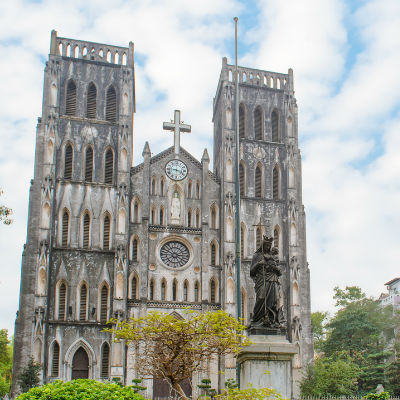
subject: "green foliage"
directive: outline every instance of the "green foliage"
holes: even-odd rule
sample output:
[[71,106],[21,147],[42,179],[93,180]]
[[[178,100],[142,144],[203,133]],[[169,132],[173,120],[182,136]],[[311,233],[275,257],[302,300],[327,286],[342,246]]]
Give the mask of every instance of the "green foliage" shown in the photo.
[[201,380],[201,384],[200,384],[196,386],[203,391],[204,391],[204,393],[201,397],[209,398],[213,398],[216,394],[216,390],[211,387],[211,380],[207,378]]
[[386,365],[385,374],[387,379],[387,383],[385,386],[390,392],[392,394],[395,396],[400,397],[400,358],[398,357],[399,358],[395,359]]
[[325,328],[325,323],[328,317],[328,312],[324,312],[318,311],[317,312],[313,312],[311,315],[311,321],[312,325],[314,342],[314,346],[317,351],[321,350],[321,346],[325,338],[326,329]]
[[361,288],[360,288],[356,286],[346,286],[344,290],[340,289],[337,285],[335,288],[334,286],[334,295],[333,297],[336,301],[335,305],[338,306],[346,306],[353,302],[361,300],[366,298],[366,296],[364,292],[362,292]]
[[357,377],[359,372],[359,368],[346,353],[343,352],[335,357],[319,357],[314,363],[307,366],[305,373],[300,383],[300,391],[302,397],[313,396],[313,397],[326,396],[351,396],[356,394],[357,390]]
[[83,380],[75,380],[67,382],[63,382],[58,380],[52,383],[32,389],[27,393],[20,395],[16,400],[75,400],[79,399],[84,400],[145,400],[144,397],[134,392],[130,386],[122,387],[113,383],[104,383],[91,380],[81,379]]
[[21,373],[18,378],[18,383],[20,387],[22,392],[24,393],[35,387],[39,385],[40,381],[39,377],[39,373],[41,368],[41,364],[35,362],[33,358],[31,357],[28,362],[28,364]]
[[227,380],[224,385],[225,385],[225,388],[230,389],[238,388],[239,385],[238,384],[234,379],[231,378]]
[[385,400],[389,399],[390,395],[389,392],[382,391],[384,392],[376,393],[370,393],[363,397],[363,399],[372,400]]
[[137,379],[132,379],[132,386],[131,386],[135,393],[139,393],[137,392],[141,391],[148,389],[144,386],[139,385],[142,383],[142,379],[135,378]]
[[217,400],[257,400],[274,399],[283,400],[282,396],[274,389],[266,388],[257,389],[250,386],[248,388],[242,389],[236,388],[238,387],[232,388],[226,388],[222,393],[215,396],[214,399]]
[[[2,220],[4,224],[7,225],[11,224],[12,222],[12,220],[8,217],[13,213],[12,209],[9,208],[3,205],[1,205],[0,208],[0,223]],[[3,193],[3,192],[0,187],[0,197]]]
[[11,378],[12,374],[12,362],[13,346],[12,342],[8,339],[8,333],[6,329],[1,329],[0,332],[0,397],[2,397],[10,391]]
[[0,398],[2,398],[7,394],[9,393],[10,389],[10,381],[6,381],[4,378],[0,378]]

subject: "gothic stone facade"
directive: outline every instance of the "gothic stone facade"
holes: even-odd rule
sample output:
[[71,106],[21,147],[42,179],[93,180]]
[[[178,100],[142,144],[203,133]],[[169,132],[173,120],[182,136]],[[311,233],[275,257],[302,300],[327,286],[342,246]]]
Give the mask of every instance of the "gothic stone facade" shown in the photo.
[[[38,121],[34,178],[31,182],[27,242],[23,253],[20,304],[15,331],[14,376],[18,375],[31,355],[42,364],[41,378],[43,382],[84,377],[101,380],[116,377],[129,384],[135,376],[135,350],[120,343],[114,343],[110,334],[103,332],[106,320],[112,316],[124,319],[157,310],[180,315],[185,306],[199,311],[223,309],[235,316],[236,310],[235,278],[234,185],[234,70],[224,57],[214,103],[214,172],[209,170],[209,155],[205,149],[201,162],[176,144],[153,157],[148,143],[143,150],[143,162],[132,168],[133,120],[135,106],[133,43],[126,48],[62,38],[53,30],[49,58],[45,70],[42,118]],[[309,270],[306,259],[305,215],[301,195],[301,163],[297,131],[297,109],[293,86],[293,73],[281,74],[240,67],[240,152],[242,268],[241,273],[242,313],[247,324],[255,301],[253,283],[249,276],[250,259],[263,234],[273,235],[279,254],[282,270],[283,301],[287,319],[286,337],[299,347],[293,362],[293,382],[299,378],[302,367],[312,359],[313,349],[310,320]],[[208,374],[215,387],[223,387],[223,379],[235,376],[234,359],[210,362]],[[217,373],[218,369],[225,370],[225,377]],[[167,169],[175,159],[181,162]],[[194,377],[194,386],[203,376]],[[150,380],[148,394],[153,394]]]

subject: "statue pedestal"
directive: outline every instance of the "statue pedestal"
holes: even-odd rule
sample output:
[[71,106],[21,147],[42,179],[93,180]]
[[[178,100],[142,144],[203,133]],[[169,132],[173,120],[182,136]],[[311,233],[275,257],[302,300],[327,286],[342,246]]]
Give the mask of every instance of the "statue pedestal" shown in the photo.
[[296,346],[288,341],[284,335],[250,335],[249,339],[253,344],[244,348],[238,356],[237,360],[240,365],[240,387],[245,388],[250,384],[256,388],[261,388],[268,387],[276,389],[283,397],[289,399],[293,398],[293,386],[292,363],[293,356],[297,353]]

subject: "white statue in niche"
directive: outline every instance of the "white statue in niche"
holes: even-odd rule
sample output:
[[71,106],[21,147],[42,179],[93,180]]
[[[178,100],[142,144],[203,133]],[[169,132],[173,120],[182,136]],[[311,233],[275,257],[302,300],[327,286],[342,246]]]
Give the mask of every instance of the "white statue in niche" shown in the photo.
[[173,194],[171,205],[171,223],[174,224],[179,224],[180,222],[180,201],[179,194],[176,190]]

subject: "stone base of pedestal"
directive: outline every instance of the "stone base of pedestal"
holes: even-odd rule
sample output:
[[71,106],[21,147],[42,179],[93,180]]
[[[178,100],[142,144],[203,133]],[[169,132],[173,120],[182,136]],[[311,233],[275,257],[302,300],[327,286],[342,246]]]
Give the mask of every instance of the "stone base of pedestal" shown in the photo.
[[288,341],[285,336],[277,335],[250,335],[249,338],[253,344],[244,348],[239,355],[237,360],[240,365],[240,387],[245,388],[250,384],[256,388],[261,388],[268,387],[276,389],[282,396],[289,399],[293,398],[293,383],[292,362],[293,356],[297,353],[296,346]]

